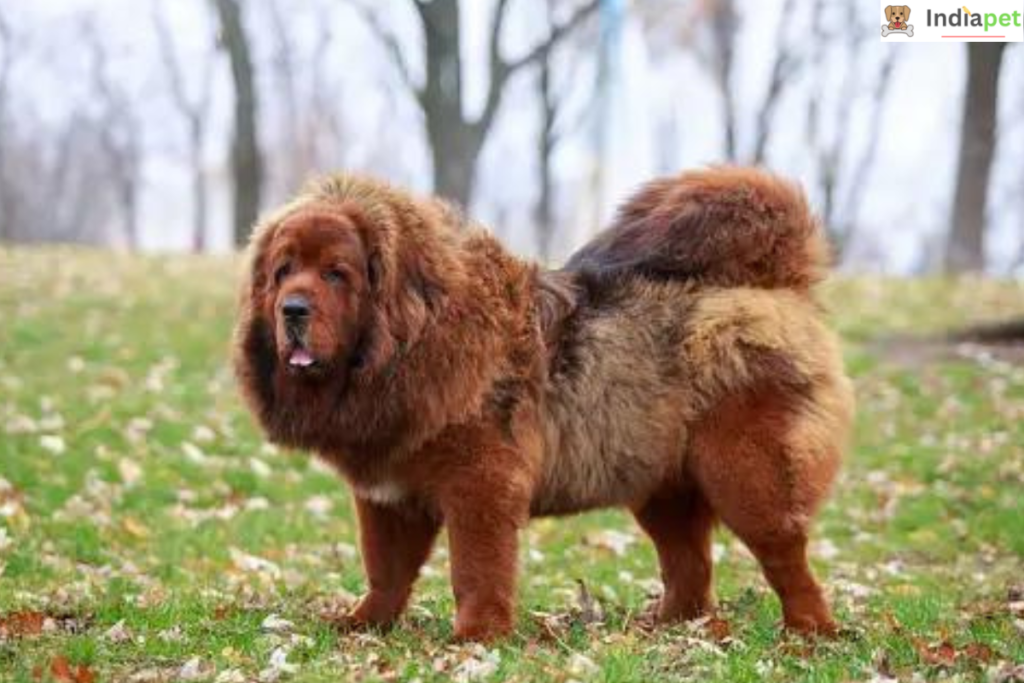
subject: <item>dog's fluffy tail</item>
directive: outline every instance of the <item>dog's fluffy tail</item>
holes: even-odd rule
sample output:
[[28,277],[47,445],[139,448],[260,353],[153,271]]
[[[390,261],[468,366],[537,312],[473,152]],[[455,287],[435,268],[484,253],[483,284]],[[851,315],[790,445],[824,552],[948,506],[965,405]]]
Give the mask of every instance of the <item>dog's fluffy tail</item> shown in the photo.
[[805,292],[824,277],[827,266],[827,244],[820,225],[812,213],[799,187],[767,172],[751,168],[717,167],[653,181],[645,186],[622,206],[613,225],[574,254],[564,269],[601,280],[637,274],[657,279],[691,280],[712,286],[731,287],[786,288]]

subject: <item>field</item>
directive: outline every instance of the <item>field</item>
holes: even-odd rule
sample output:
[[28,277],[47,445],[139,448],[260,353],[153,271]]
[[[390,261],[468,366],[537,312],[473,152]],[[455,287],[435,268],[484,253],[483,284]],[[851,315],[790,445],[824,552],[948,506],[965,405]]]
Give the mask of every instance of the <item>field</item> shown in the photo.
[[0,681],[317,681],[362,680],[747,681],[1024,680],[1024,352],[875,340],[905,333],[930,334],[964,322],[1024,312],[1024,284],[987,281],[848,279],[830,283],[824,292],[830,315],[847,340],[846,353],[859,398],[858,428],[845,472],[820,522],[813,552],[845,630],[836,641],[811,643],[779,633],[779,609],[746,551],[723,530],[715,544],[720,612],[713,620],[649,632],[638,617],[657,586],[654,552],[625,513],[611,512],[533,523],[523,537],[519,631],[508,641],[489,647],[452,644],[446,551],[442,542],[425,571],[408,616],[389,634],[337,634],[324,618],[345,608],[362,589],[355,527],[345,487],[316,461],[266,446],[237,399],[227,359],[238,262],[216,258],[128,256],[68,249],[0,250]]

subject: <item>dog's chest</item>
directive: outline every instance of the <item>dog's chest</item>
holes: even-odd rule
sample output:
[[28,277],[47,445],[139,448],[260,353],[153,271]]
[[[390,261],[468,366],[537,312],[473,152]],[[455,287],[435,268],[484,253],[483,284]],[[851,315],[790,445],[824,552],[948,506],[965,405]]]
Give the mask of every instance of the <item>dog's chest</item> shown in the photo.
[[353,484],[353,489],[354,493],[357,497],[379,505],[394,505],[400,503],[405,498],[407,493],[404,487],[400,484],[393,481],[385,480],[368,484]]

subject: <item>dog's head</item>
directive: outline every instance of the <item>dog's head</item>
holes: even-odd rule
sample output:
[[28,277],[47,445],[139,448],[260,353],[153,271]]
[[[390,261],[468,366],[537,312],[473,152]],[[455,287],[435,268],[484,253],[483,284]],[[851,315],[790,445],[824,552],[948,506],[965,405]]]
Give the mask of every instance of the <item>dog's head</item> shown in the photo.
[[909,6],[897,6],[887,6],[885,10],[886,17],[888,21],[893,22],[904,23],[909,20],[910,12]]
[[299,381],[322,378],[349,364],[358,344],[376,274],[368,244],[352,212],[325,204],[311,203],[285,216],[257,243],[252,272],[253,313],[261,316],[272,333],[274,349],[281,368]]
[[440,274],[451,269],[433,240],[443,239],[450,220],[434,203],[416,201],[380,182],[357,177],[342,176],[316,181],[296,199],[257,227],[250,245],[248,275],[242,289],[239,321],[236,327],[235,368],[247,400],[271,431],[282,414],[304,416],[320,399],[324,410],[337,408],[354,382],[368,383],[385,373],[421,335],[436,299],[443,290]]

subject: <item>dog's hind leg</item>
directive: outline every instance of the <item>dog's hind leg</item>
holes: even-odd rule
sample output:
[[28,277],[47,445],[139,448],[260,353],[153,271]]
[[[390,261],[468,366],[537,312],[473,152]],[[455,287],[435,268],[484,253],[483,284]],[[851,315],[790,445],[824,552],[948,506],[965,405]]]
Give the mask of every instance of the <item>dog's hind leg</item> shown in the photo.
[[672,487],[659,492],[634,511],[639,524],[652,539],[656,546],[665,592],[658,604],[655,616],[662,622],[692,619],[707,613],[713,606],[711,539],[714,515],[707,502],[695,487]]
[[837,470],[849,412],[843,388],[802,396],[792,388],[783,389],[766,384],[760,388],[727,398],[694,425],[688,466],[715,513],[748,546],[758,560],[769,583],[781,600],[785,626],[800,632],[830,634],[836,629],[824,595],[808,564],[806,552],[811,521]]

